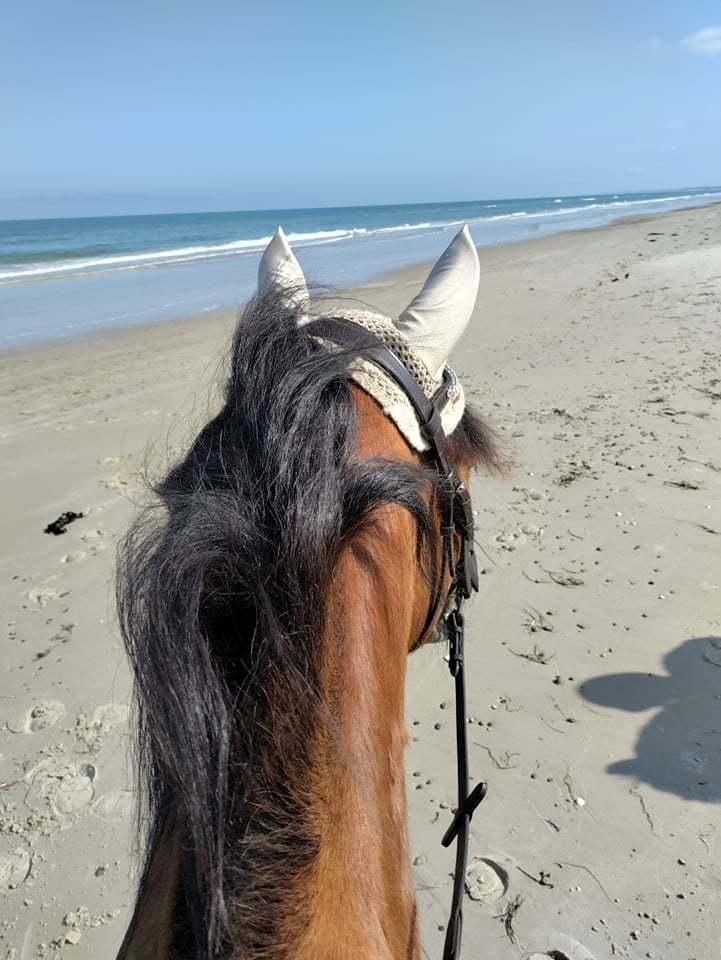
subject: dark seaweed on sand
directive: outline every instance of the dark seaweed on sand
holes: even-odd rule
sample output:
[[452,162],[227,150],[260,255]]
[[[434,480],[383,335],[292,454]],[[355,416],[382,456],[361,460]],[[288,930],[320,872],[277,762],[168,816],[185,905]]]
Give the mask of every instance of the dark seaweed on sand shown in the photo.
[[78,519],[82,518],[84,515],[82,512],[66,511],[59,516],[56,520],[47,525],[44,529],[44,533],[58,536],[64,534],[68,525]]

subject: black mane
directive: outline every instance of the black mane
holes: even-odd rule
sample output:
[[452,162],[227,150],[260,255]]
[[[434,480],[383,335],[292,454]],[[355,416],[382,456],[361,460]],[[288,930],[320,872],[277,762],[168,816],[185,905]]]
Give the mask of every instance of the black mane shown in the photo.
[[[312,336],[313,325],[299,326],[297,312],[276,297],[253,299],[242,313],[235,332],[223,405],[156,489],[156,502],[139,516],[121,546],[117,584],[120,625],[134,674],[137,715],[136,762],[141,801],[138,814],[147,827],[145,872],[168,818],[178,818],[184,837],[183,891],[176,909],[176,956],[205,959],[230,953],[229,928],[242,931],[243,942],[232,945],[246,957],[261,954],[275,942],[287,900],[281,878],[312,863],[317,847],[298,785],[307,781],[307,747],[321,715],[318,671],[325,598],[340,546],[379,504],[396,502],[415,516],[421,539],[434,535],[435,523],[425,495],[436,474],[426,466],[354,460],[356,425],[348,371],[349,355],[326,352]],[[493,459],[489,434],[473,413],[467,412],[453,436],[453,453],[473,461]],[[232,824],[233,848],[226,842],[226,824]]]

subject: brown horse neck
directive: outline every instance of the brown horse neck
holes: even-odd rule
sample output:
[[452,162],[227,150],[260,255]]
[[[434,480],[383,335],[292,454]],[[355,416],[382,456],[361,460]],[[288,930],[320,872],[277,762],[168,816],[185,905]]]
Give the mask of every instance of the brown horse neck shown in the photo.
[[352,957],[356,960],[407,960],[418,955],[414,893],[410,867],[405,790],[404,757],[407,735],[404,714],[404,690],[408,644],[414,617],[412,590],[403,595],[382,587],[372,560],[352,548],[345,553],[337,572],[338,593],[336,613],[330,617],[325,646],[324,683],[330,721],[321,731],[316,744],[313,776],[319,837],[319,853],[307,885],[298,895],[310,899],[310,915],[293,960]]
[[[306,892],[312,899],[309,920],[293,960],[352,958],[356,960],[412,960],[419,955],[415,901],[410,862],[406,806],[404,755],[408,737],[404,712],[407,655],[425,621],[428,607],[428,586],[417,570],[415,525],[410,516],[396,506],[380,509],[372,522],[353,538],[340,557],[330,594],[324,640],[322,681],[330,718],[316,744],[315,786],[319,828],[319,854]],[[358,455],[410,460],[416,458],[374,401],[358,391],[355,398],[359,409]]]

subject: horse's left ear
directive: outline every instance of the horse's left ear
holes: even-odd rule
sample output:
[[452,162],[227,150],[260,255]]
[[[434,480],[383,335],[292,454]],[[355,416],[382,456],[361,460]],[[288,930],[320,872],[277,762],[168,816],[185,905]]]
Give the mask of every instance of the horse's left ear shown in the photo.
[[307,301],[308,293],[306,281],[301,267],[291,248],[280,225],[262,255],[258,270],[258,294],[262,295],[274,291],[287,294],[288,300],[295,304]]
[[470,320],[476,301],[480,280],[480,265],[476,249],[466,223],[433,267],[421,291],[400,315],[396,325],[410,340],[433,376],[439,379],[451,353]]

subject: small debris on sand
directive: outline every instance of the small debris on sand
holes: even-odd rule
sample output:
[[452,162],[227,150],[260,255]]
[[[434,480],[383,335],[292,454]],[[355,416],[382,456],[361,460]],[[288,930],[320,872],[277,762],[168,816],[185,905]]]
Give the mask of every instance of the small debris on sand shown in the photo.
[[495,919],[501,920],[508,938],[513,945],[517,945],[517,937],[513,926],[514,920],[520,909],[524,901],[522,895],[516,895],[507,905],[501,914],[495,915]]
[[65,534],[67,526],[79,519],[83,518],[84,514],[82,512],[66,511],[60,515],[57,519],[47,525],[44,529],[44,533],[57,536]]
[[542,665],[546,665],[555,658],[555,654],[549,654],[535,644],[531,652],[519,652],[515,651],[509,647],[509,651],[515,656]]

